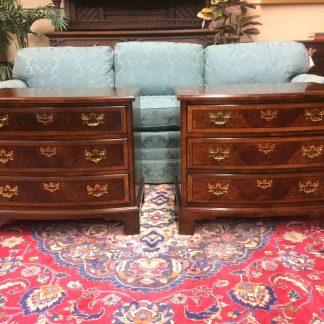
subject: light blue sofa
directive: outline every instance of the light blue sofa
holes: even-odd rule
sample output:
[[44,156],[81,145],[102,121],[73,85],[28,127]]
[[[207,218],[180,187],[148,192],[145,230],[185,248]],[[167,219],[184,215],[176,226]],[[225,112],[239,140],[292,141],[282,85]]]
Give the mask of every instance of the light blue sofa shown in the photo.
[[21,49],[17,54],[14,66],[13,80],[0,82],[0,87],[21,87],[44,88],[62,87],[95,88],[124,87],[141,87],[140,103],[141,115],[142,164],[145,181],[149,183],[158,183],[173,182],[179,171],[179,153],[180,141],[179,104],[174,93],[175,87],[225,84],[248,83],[316,82],[324,84],[324,77],[308,74],[309,66],[309,57],[306,48],[300,43],[289,41],[280,41],[276,42],[259,42],[223,45],[214,45],[203,48],[200,44],[165,42],[127,42],[117,43],[113,49],[107,46],[89,47],[50,47]]

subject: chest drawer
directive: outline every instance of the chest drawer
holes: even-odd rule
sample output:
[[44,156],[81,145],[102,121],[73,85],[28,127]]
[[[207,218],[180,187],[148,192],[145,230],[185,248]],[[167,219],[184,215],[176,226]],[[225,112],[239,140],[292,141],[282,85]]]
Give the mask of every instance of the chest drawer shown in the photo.
[[75,170],[86,170],[91,171],[103,169],[107,170],[128,169],[128,158],[127,139],[111,139],[109,140],[95,140],[91,141],[87,140],[71,141],[0,141],[0,170],[6,170],[6,172],[17,171],[24,169],[32,169],[33,172],[56,171],[72,168]]
[[280,137],[247,139],[249,138],[223,139],[225,138],[213,139],[189,138],[187,144],[187,161],[189,168],[200,168],[233,169],[240,167],[247,170],[252,169],[284,169],[304,167],[313,167],[324,166],[324,136],[316,137],[288,137],[284,138]]
[[53,135],[65,133],[70,135],[77,134],[81,132],[95,134],[119,134],[126,133],[126,110],[125,106],[93,107],[86,107],[82,108],[76,107],[62,107],[60,108],[49,107],[27,108],[22,109],[16,108],[6,108],[0,107],[0,135],[19,135],[23,136],[30,135]]
[[0,177],[0,206],[72,206],[114,204],[129,203],[129,184],[128,175],[124,174],[114,175],[67,177]]
[[208,132],[221,133],[225,131],[234,133],[241,132],[257,133],[258,132],[289,131],[300,130],[298,131],[317,130],[324,130],[324,103],[316,104],[285,104],[249,105],[245,106],[241,105],[191,105],[187,106],[188,112],[187,127],[189,132]]
[[244,204],[255,205],[267,203],[273,203],[278,204],[283,203],[287,204],[313,202],[323,200],[324,194],[324,173],[314,174],[299,174],[264,174],[242,175],[206,175],[196,174],[188,175],[188,202],[194,203],[225,204]]

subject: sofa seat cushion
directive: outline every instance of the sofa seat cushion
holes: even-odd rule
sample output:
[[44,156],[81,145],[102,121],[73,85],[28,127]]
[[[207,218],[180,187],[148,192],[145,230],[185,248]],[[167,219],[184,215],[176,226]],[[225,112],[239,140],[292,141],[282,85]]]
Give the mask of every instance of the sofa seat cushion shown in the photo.
[[140,96],[140,104],[141,124],[140,129],[143,131],[151,131],[180,130],[180,103],[175,96]]
[[71,88],[110,88],[114,86],[113,52],[111,47],[107,46],[85,47],[73,47],[68,46],[64,47],[46,47],[24,48],[18,51],[16,57],[14,65],[13,74],[14,78],[24,80],[30,88],[48,88],[55,87],[60,88],[64,87]]
[[298,74],[307,72],[309,68],[309,57],[308,52],[304,45],[300,43],[292,41],[273,41],[271,42],[257,42],[234,44],[208,46],[205,50],[205,83],[209,85],[243,83],[278,83],[289,82],[292,77]]
[[204,56],[203,46],[199,44],[187,43],[163,42],[122,42],[116,44],[114,48],[115,83],[117,87],[133,87],[142,88],[142,95],[167,95],[174,94],[174,87],[191,86],[203,86]]

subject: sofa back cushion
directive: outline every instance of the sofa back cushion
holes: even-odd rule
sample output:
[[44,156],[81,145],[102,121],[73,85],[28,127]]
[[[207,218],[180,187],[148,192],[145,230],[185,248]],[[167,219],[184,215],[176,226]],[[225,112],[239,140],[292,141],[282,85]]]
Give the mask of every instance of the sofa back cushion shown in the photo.
[[304,45],[300,43],[292,41],[274,41],[270,42],[257,42],[234,44],[208,46],[205,50],[205,83],[208,85],[225,84],[242,83],[260,83],[287,82],[294,76],[298,74],[307,72],[309,68],[309,58],[308,53]]
[[204,51],[202,45],[198,44],[166,42],[124,42],[115,44],[114,53],[115,79],[115,87],[139,87],[142,91],[141,95],[168,95],[173,94],[175,87],[203,85],[204,55]]
[[35,88],[65,87],[76,88],[109,88],[114,86],[113,53],[112,48],[107,46],[89,47],[47,47],[25,48],[18,51],[14,66],[13,74],[14,78],[24,80],[28,85],[28,87]]

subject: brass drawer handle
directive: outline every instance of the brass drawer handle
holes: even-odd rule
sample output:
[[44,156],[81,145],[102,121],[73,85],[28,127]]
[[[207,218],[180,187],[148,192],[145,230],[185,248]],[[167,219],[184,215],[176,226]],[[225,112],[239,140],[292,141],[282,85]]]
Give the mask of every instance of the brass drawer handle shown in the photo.
[[107,153],[106,149],[99,151],[98,149],[94,149],[92,152],[85,150],[85,159],[88,160],[93,161],[91,162],[97,163],[101,161],[106,159],[107,157]]
[[266,120],[268,122],[276,118],[277,117],[278,111],[276,110],[267,110],[265,111],[261,110],[260,113],[260,118]]
[[209,122],[210,122],[218,126],[223,125],[224,125],[229,121],[231,116],[231,112],[227,112],[219,111],[216,113],[209,112]]
[[100,124],[104,123],[104,114],[98,114],[98,116],[94,113],[92,113],[88,115],[84,114],[82,114],[82,120],[83,124],[84,124],[90,127],[95,127],[99,125]]
[[308,147],[304,146],[302,146],[302,155],[308,157],[310,159],[314,159],[316,157],[320,156],[322,154],[323,146],[324,145],[317,146],[317,147],[314,145],[312,145]]
[[255,181],[257,182],[257,187],[261,188],[261,189],[265,190],[272,187],[273,180],[261,179],[263,180],[259,180]]
[[229,184],[221,185],[223,184],[217,183],[215,185],[208,183],[208,192],[213,194],[217,196],[220,196],[228,193],[229,191]]
[[103,195],[108,193],[108,186],[107,184],[101,187],[99,184],[97,184],[93,187],[89,186],[87,186],[87,190],[88,194],[93,196],[95,197],[99,197],[103,196]]
[[6,115],[1,116],[0,114],[0,128],[4,127],[5,125],[9,125],[9,117],[10,116]]
[[51,192],[51,193],[56,191],[60,189],[60,183],[53,184],[55,183],[51,182],[49,183],[43,183],[44,190],[47,191]]
[[10,185],[7,185],[3,187],[1,185],[0,190],[0,195],[4,197],[9,199],[16,195],[17,196],[19,191],[17,186],[13,187],[10,187]]
[[50,123],[53,123],[54,121],[54,115],[52,114],[48,114],[44,113],[40,114],[37,113],[36,115],[36,119],[38,123],[40,123],[44,125],[46,125]]
[[51,157],[56,155],[57,151],[56,147],[40,147],[40,151],[41,155],[43,155],[47,157]]
[[316,192],[319,188],[319,181],[316,181],[312,183],[311,181],[307,181],[306,183],[299,182],[299,191],[301,191],[305,193],[306,194],[308,194]]
[[230,153],[230,148],[224,148],[218,147],[214,149],[209,147],[208,152],[209,157],[213,158],[214,160],[219,161],[223,160],[229,157]]
[[266,144],[258,144],[258,151],[261,152],[266,155],[274,151],[276,144],[268,143],[264,143]]
[[311,121],[314,122],[319,122],[323,120],[324,112],[324,110],[318,109],[320,108],[316,108],[311,110],[307,109],[306,110],[305,115],[306,119]]
[[8,152],[3,149],[1,150],[0,151],[0,162],[4,164],[10,161],[14,160],[14,152],[12,151],[8,151]]

